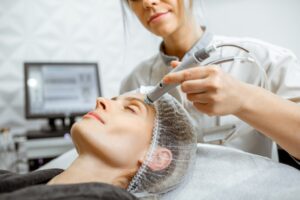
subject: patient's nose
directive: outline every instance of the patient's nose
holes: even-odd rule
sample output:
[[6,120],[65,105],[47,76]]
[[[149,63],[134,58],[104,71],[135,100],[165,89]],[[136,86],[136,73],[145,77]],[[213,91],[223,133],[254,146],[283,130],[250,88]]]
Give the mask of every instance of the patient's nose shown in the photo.
[[96,109],[98,109],[106,111],[108,108],[108,103],[107,99],[100,97],[98,99],[97,97],[96,104]]

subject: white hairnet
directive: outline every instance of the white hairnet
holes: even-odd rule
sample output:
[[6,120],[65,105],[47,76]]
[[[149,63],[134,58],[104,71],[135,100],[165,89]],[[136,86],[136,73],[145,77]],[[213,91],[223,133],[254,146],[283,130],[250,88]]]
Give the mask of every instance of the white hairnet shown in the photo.
[[[156,114],[153,131],[152,140],[145,161],[131,181],[127,189],[130,193],[140,193],[157,194],[164,193],[172,189],[182,181],[192,162],[193,162],[196,151],[196,134],[191,122],[188,114],[181,104],[169,94],[166,94],[154,103]],[[148,166],[153,157],[153,154],[158,147],[168,148],[172,153],[172,159],[168,167],[159,171],[152,171]],[[143,90],[139,92],[145,93]]]

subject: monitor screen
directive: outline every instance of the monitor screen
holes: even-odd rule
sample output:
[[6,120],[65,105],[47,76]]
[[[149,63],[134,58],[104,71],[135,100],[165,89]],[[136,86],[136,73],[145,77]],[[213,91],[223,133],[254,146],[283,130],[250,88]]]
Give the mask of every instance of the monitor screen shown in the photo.
[[25,81],[25,106],[26,118],[44,118],[67,117],[81,116],[95,107],[95,102],[97,97],[101,96],[101,90],[99,78],[98,67],[97,63],[24,63]]

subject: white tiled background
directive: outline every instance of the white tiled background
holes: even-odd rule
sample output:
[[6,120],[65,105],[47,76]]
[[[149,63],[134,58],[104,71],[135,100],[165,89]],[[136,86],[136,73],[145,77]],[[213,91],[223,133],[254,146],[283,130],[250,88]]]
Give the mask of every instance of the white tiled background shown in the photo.
[[[121,79],[132,70],[135,65],[143,59],[148,57],[157,51],[159,40],[140,28],[139,24],[134,21],[130,22],[128,39],[124,40],[123,26],[120,6],[118,0],[0,0],[0,127],[8,126],[13,128],[34,126],[44,121],[36,121],[26,122],[24,118],[23,61],[63,61],[98,62],[101,67],[101,79],[103,95],[109,97],[118,94],[118,90]],[[256,37],[290,48],[300,56],[300,27],[299,23],[300,17],[300,1],[295,0],[203,0],[203,7],[206,23],[212,31],[219,34]]]

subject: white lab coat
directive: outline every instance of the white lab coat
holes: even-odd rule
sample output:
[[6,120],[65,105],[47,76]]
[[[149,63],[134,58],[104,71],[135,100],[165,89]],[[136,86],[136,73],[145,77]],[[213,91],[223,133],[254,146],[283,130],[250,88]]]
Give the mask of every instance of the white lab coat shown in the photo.
[[[286,49],[254,39],[216,36],[206,31],[202,37],[183,58],[183,60],[190,56],[194,52],[210,44],[225,43],[234,43],[242,46],[249,50],[254,55],[266,72],[268,78],[268,82],[270,86],[270,91],[286,99],[300,97],[300,66],[295,55]],[[200,142],[219,144],[232,147],[263,156],[271,157],[272,151],[272,141],[248,125],[232,115],[222,117],[218,119],[215,117],[210,117],[196,110],[186,98],[185,94],[178,87],[168,92],[184,105],[187,110],[192,116],[194,125],[197,129]],[[139,64],[123,81],[121,85],[120,94],[137,88],[143,85],[155,85],[172,69],[169,64],[170,61],[179,58],[165,55],[161,49],[158,54]],[[246,63],[234,62],[232,63],[222,64],[221,68],[236,78],[245,82],[257,85],[258,68],[251,63]],[[231,48],[224,48],[212,54],[212,58],[236,55],[240,56],[247,55],[242,50]],[[219,131],[213,131],[216,125],[223,127],[237,126],[236,128]]]

